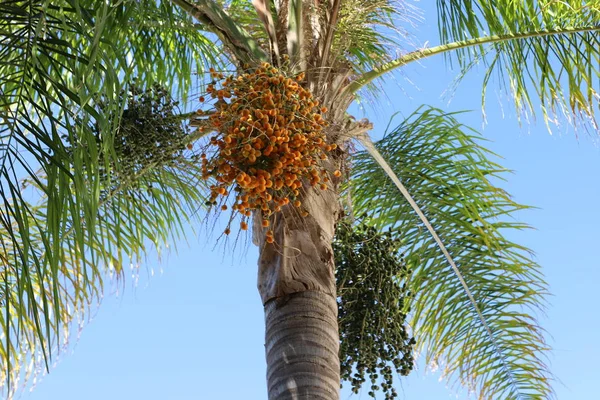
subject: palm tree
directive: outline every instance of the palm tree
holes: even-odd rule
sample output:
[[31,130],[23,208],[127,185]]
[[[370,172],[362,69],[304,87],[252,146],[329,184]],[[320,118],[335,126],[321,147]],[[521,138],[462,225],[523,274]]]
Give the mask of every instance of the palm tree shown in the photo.
[[[600,1],[437,1],[441,44],[405,52],[406,34],[400,27],[415,13],[406,3],[389,0],[275,0],[234,1],[196,0],[98,2],[91,0],[10,0],[0,3],[0,50],[2,158],[0,173],[2,252],[2,345],[0,353],[4,386],[10,398],[19,380],[35,372],[38,363],[49,367],[51,355],[67,344],[68,329],[81,322],[102,294],[102,280],[109,274],[123,275],[124,265],[179,234],[185,225],[236,200],[242,231],[253,218],[253,240],[260,248],[258,288],[265,307],[268,398],[338,398],[341,377],[360,387],[366,373],[372,377],[392,360],[381,355],[360,358],[366,338],[355,335],[337,318],[348,297],[348,281],[336,280],[333,245],[336,223],[366,214],[349,225],[356,233],[389,230],[390,249],[403,252],[407,275],[395,269],[385,277],[410,287],[411,324],[418,347],[430,362],[445,362],[446,373],[485,398],[544,398],[552,396],[551,377],[544,363],[545,342],[533,316],[547,290],[538,266],[529,259],[527,249],[504,238],[503,230],[524,228],[508,217],[522,207],[492,183],[505,170],[489,160],[475,133],[459,123],[456,116],[424,105],[374,145],[368,135],[372,123],[349,116],[348,108],[357,98],[381,93],[378,79],[411,62],[442,54],[460,67],[460,78],[478,63],[486,65],[485,87],[495,73],[508,85],[518,111],[534,112],[534,97],[539,99],[544,120],[551,122],[558,111],[594,129],[598,97],[593,85],[599,75]],[[194,89],[198,91],[189,101],[200,113],[179,112],[171,94],[186,102]],[[288,175],[282,187],[263,172],[282,168]],[[398,331],[403,321],[392,318],[388,325],[366,333]],[[259,138],[283,138],[268,151],[257,144]],[[227,142],[234,131],[247,142],[234,149]],[[367,285],[376,296],[362,310],[381,303],[382,291]],[[340,336],[343,367],[356,367],[359,374],[340,374]],[[348,339],[360,352],[348,354]],[[391,316],[401,318],[408,310],[404,308]],[[188,133],[180,121],[196,128]],[[366,150],[353,150],[358,141]]]

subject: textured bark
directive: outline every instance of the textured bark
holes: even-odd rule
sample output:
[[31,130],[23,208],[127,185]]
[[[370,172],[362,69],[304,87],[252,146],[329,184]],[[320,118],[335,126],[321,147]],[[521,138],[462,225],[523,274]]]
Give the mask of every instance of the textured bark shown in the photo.
[[340,383],[339,348],[339,338],[337,318],[337,304],[335,298],[329,294],[307,290],[268,301],[265,306],[267,379],[269,400],[298,400],[309,399],[338,400]]
[[332,246],[335,225],[340,213],[337,197],[337,191],[315,189],[308,187],[302,199],[303,206],[310,214],[306,217],[301,217],[297,208],[293,207],[285,207],[281,212],[274,216],[271,223],[274,232],[275,244],[265,244],[262,236],[258,234],[258,244],[262,249],[259,259],[258,288],[264,305],[270,299],[302,291],[318,291],[335,296],[336,290],[334,272],[334,260]]
[[[270,220],[274,231],[275,244],[265,244],[261,231],[255,231],[255,243],[261,247],[259,262],[258,287],[265,309],[267,373],[269,400],[299,400],[308,399],[339,400],[340,375],[336,293],[332,244],[335,224],[340,214],[336,184],[332,182],[334,187],[326,190],[306,188],[302,200],[303,206],[310,214],[301,218],[296,207],[286,207]],[[328,162],[328,169],[334,169],[333,162]]]

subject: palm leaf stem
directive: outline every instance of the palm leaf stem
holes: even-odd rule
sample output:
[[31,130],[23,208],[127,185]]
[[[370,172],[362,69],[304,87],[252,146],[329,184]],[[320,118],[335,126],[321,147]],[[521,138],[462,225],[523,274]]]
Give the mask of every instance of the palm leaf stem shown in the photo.
[[389,72],[406,65],[412,62],[432,56],[470,47],[521,39],[528,39],[547,36],[571,34],[600,31],[600,25],[581,27],[575,28],[571,27],[556,29],[549,29],[489,36],[454,42],[411,52],[390,62],[386,63],[360,75],[355,81],[348,85],[344,91],[348,93],[355,93],[374,80]]
[[223,43],[235,56],[242,63],[250,63],[254,61],[268,61],[268,55],[259,47],[258,43],[231,18],[223,9],[214,2],[210,0],[197,0],[195,5],[186,0],[171,0],[172,3],[180,7],[186,12],[206,26],[212,32],[217,35]]
[[255,8],[256,12],[261,20],[269,38],[269,41],[272,58],[274,58],[273,63],[279,66],[280,55],[277,38],[276,32],[276,28],[271,11],[271,6],[269,0],[252,0],[252,4]]
[[340,8],[341,0],[334,0],[329,20],[327,26],[327,30],[324,42],[323,53],[321,60],[321,68],[323,68],[328,64],[327,62],[329,55],[330,48],[332,43],[337,24],[339,13]]
[[289,0],[288,5],[288,17],[287,38],[288,54],[292,60],[292,64],[297,66],[302,71],[306,70],[306,59],[304,45],[304,41],[303,6],[303,0]]

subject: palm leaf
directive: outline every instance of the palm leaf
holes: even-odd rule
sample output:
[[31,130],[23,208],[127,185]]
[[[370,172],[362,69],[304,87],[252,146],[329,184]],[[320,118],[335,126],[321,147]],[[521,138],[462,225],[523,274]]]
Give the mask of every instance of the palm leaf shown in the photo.
[[404,37],[406,33],[401,28],[402,24],[410,20],[413,14],[409,6],[404,2],[389,0],[366,1],[362,0],[341,1],[338,20],[334,37],[331,53],[338,57],[338,61],[345,60],[351,62],[355,67],[356,72],[363,72],[377,65],[392,59],[401,47],[400,39]]
[[474,66],[481,62],[486,63],[487,69],[483,84],[482,103],[485,99],[485,90],[493,76],[497,76],[502,87],[508,88],[518,111],[534,113],[534,97],[539,97],[541,110],[546,122],[555,121],[557,114],[562,114],[569,119],[576,117],[597,127],[594,115],[598,109],[598,89],[597,84],[600,73],[600,2],[596,0],[585,2],[573,0],[559,2],[550,0],[513,2],[507,0],[499,1],[452,1],[438,1],[441,45],[414,51],[387,63],[382,64],[362,75],[347,88],[353,93],[374,79],[394,69],[420,59],[438,54],[446,54],[449,60],[456,60],[461,69],[457,82]]
[[[130,201],[141,202],[130,196],[108,212],[107,198],[102,194],[108,187],[101,172],[112,166],[119,168],[112,143],[124,105],[120,90],[135,75],[145,83],[174,81],[182,94],[189,90],[194,67],[202,73],[205,60],[215,60],[211,55],[214,44],[200,33],[190,18],[173,6],[151,1],[98,2],[93,0],[35,1],[12,0],[0,3],[0,193],[2,212],[0,220],[2,297],[0,363],[1,385],[8,398],[14,393],[19,376],[26,376],[40,360],[48,366],[54,351],[64,344],[68,327],[81,316],[101,293],[103,270],[124,254],[131,256],[142,254],[147,240],[162,241],[173,226],[175,197],[154,196],[161,200],[146,205],[146,214],[137,215]],[[176,179],[164,172],[158,178],[175,188],[187,188],[197,207],[201,186],[185,181],[186,173]],[[120,214],[120,237],[109,234],[111,219],[105,216]],[[94,237],[97,232],[102,233],[102,241]]]
[[[73,214],[67,212],[62,215],[60,241],[55,241],[51,255],[45,245],[51,238],[50,226],[42,224],[54,202],[43,196],[36,205],[28,206],[32,213],[18,222],[28,227],[28,238],[14,237],[9,243],[27,249],[27,264],[19,257],[18,248],[5,246],[0,253],[6,268],[2,276],[5,286],[0,291],[7,312],[0,315],[0,325],[3,329],[2,374],[6,398],[12,398],[18,387],[8,385],[9,378],[14,382],[27,380],[39,370],[40,357],[55,355],[67,346],[74,327],[81,328],[86,320],[89,310],[97,305],[102,296],[103,276],[123,276],[130,264],[135,270],[149,250],[160,251],[164,245],[177,239],[192,220],[199,222],[203,216],[199,209],[206,200],[204,194],[207,189],[202,184],[199,162],[182,159],[172,165],[148,167],[131,180],[113,188],[107,188],[98,208],[98,214],[91,228],[84,218],[73,220]],[[50,270],[49,256],[59,259],[56,270]],[[1,229],[3,237],[7,236],[7,229]],[[36,186],[27,190],[41,192]],[[23,307],[37,312],[25,312]]]
[[[336,67],[350,67],[353,79],[380,65],[385,64],[395,59],[404,46],[408,33],[404,25],[412,25],[417,14],[407,2],[392,0],[377,0],[373,1],[357,0],[341,1],[330,51],[324,54],[330,59],[323,59],[324,63]],[[366,83],[368,89],[373,92],[378,88],[370,82]]]
[[457,275],[433,237],[415,214],[411,205],[367,152],[360,152],[353,157],[352,204],[357,214],[371,210],[375,211],[374,223],[380,227],[391,227],[403,244],[407,263],[413,270],[411,282],[415,297],[413,309],[413,324],[418,347],[424,351],[427,363],[441,366],[446,377],[454,379],[483,398],[545,398],[551,395],[548,372],[543,360],[546,347],[542,333],[535,320],[535,313],[542,302],[546,287],[537,264],[531,260],[529,250],[508,240],[504,235],[515,229],[523,229],[528,226],[511,220],[512,213],[527,208],[512,201],[506,192],[491,183],[499,179],[506,170],[489,160],[490,153],[478,144],[481,138],[458,122],[454,116],[435,109],[421,108],[377,143],[377,148],[402,182],[443,243],[458,270]]

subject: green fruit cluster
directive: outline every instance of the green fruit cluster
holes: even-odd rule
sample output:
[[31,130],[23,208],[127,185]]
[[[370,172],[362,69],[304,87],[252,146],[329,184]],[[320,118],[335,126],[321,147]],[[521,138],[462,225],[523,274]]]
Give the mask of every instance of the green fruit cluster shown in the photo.
[[173,100],[168,90],[158,85],[154,85],[148,89],[141,89],[134,83],[129,86],[128,91],[121,93],[121,97],[126,101],[126,107],[119,122],[119,127],[114,139],[114,148],[119,160],[120,171],[124,174],[131,174],[149,165],[156,166],[168,164],[175,161],[186,147],[185,140],[188,134],[182,123],[182,118],[177,115],[178,102]]
[[397,393],[393,386],[393,372],[406,376],[413,368],[413,346],[416,340],[408,333],[406,321],[411,295],[405,283],[410,272],[399,251],[400,243],[393,236],[391,232],[381,232],[367,223],[368,219],[364,217],[352,222],[347,219],[338,222],[334,244],[338,298],[338,315],[340,334],[340,358],[342,382],[347,381],[352,385],[352,392],[357,393],[369,379],[368,394],[375,398],[375,392],[381,390],[387,399],[397,398]]

